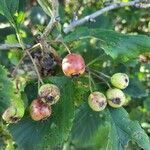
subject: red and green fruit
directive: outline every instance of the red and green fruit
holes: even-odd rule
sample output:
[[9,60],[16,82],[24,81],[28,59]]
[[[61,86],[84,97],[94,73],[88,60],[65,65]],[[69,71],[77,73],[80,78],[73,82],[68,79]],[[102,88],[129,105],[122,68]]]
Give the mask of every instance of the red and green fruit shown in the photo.
[[72,77],[82,75],[85,71],[85,63],[83,58],[80,54],[70,53],[72,54],[68,54],[62,61],[62,69],[65,75],[68,76]]
[[43,100],[38,99],[34,99],[36,100],[33,100],[30,106],[30,114],[31,118],[35,121],[39,121],[47,118],[50,116],[52,111],[50,106],[42,101]]

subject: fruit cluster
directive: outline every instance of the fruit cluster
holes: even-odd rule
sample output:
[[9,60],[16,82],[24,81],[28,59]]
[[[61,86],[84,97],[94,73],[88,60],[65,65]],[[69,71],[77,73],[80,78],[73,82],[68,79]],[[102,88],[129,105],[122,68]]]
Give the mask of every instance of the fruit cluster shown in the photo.
[[104,110],[107,104],[108,103],[111,107],[118,108],[124,105],[126,101],[126,99],[125,95],[122,90],[123,89],[124,89],[128,86],[129,82],[129,79],[127,75],[123,73],[115,73],[111,78],[111,84],[116,88],[111,88],[107,90],[106,95],[106,97],[104,94],[97,91],[98,92],[93,92],[89,95],[88,102],[90,107],[95,111],[100,111]]
[[[121,107],[124,103],[125,103],[126,99],[125,95],[121,89],[125,89],[128,85],[129,83],[129,79],[127,75],[123,73],[115,73],[111,78],[111,84],[116,88],[110,88],[106,93],[106,98],[104,94],[97,91],[93,92],[89,95],[88,102],[90,107],[95,111],[100,111],[106,108],[107,103],[107,101],[109,105],[115,108]],[[73,76],[78,76],[84,73],[85,71],[85,64],[84,60],[81,55],[72,53],[73,54],[69,54],[63,59],[62,64],[62,69],[65,75],[68,76],[75,77]]]
[[56,85],[52,84],[46,84],[42,85],[39,89],[38,94],[38,98],[34,100],[33,100],[30,106],[30,115],[33,120],[37,121],[42,120],[47,118],[51,115],[52,111],[51,106],[52,105],[58,102],[58,101],[60,97],[60,91],[58,87]]
[[[33,120],[37,121],[42,120],[48,118],[51,114],[52,112],[51,105],[56,104],[60,97],[60,91],[58,87],[56,85],[52,84],[45,84],[41,86],[38,92],[39,98],[32,101],[32,102],[30,106],[30,115]],[[68,54],[62,61],[62,69],[65,75],[71,77],[79,76],[85,72],[85,64],[84,60],[81,55],[72,53],[70,54]]]
[[[111,84],[116,88],[111,88],[107,90],[106,95],[106,96],[102,93],[97,91],[93,92],[89,95],[88,102],[90,107],[95,111],[99,111],[104,110],[107,104],[107,103],[111,106],[115,108],[121,107],[124,103],[125,103],[126,99],[125,95],[121,89],[125,89],[128,85],[129,84],[129,80],[128,76],[124,73],[115,73],[111,78]],[[85,64],[84,60],[81,55],[72,53],[70,54],[69,54],[63,59],[62,64],[62,69],[65,75],[71,77],[78,76],[84,73],[85,71]]]
[[[123,93],[122,89],[124,89],[128,86],[129,82],[129,79],[127,75],[123,73],[116,73],[110,78],[111,82],[111,84],[115,87],[113,88],[109,88],[106,93],[106,96],[102,93],[98,91],[92,92],[91,93],[88,98],[88,103],[92,110],[96,111],[100,111],[104,110],[107,105],[107,103],[111,106],[115,108],[116,108],[120,107],[124,105],[126,100],[125,94]],[[51,106],[52,105],[57,103],[60,97],[60,91],[58,87],[56,85],[52,84],[43,84],[39,89],[38,94],[38,98],[32,101],[30,105],[30,115],[33,120],[37,121],[42,120],[47,118],[51,115],[52,111]],[[86,66],[84,60],[81,55],[73,53],[69,53],[62,61],[62,70],[66,76],[73,77],[77,77],[81,75],[85,72],[86,68]],[[4,111],[3,118],[5,121],[10,123],[19,121],[17,120],[19,119],[15,117],[16,115],[16,111],[13,107],[9,107],[5,112]]]

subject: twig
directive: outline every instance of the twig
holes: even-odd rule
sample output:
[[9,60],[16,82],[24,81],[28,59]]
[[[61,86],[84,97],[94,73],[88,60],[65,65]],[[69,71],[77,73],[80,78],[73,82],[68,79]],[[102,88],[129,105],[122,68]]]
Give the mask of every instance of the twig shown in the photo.
[[91,73],[89,71],[89,87],[91,94],[93,92],[92,88],[91,79]]
[[106,77],[106,78],[110,79],[111,77],[107,75],[102,72],[98,71],[94,69],[90,69],[92,68],[88,69],[90,70],[101,75],[102,76]]
[[62,41],[60,41],[64,47],[65,47],[69,54],[71,54],[71,52],[66,44]]
[[63,33],[67,33],[71,31],[76,27],[81,25],[91,20],[92,20],[97,17],[104,13],[109,11],[112,10],[123,7],[130,6],[137,8],[144,8],[142,9],[150,8],[150,4],[139,3],[142,1],[140,0],[133,0],[135,1],[125,2],[124,2],[112,4],[99,10],[95,12],[90,15],[88,15],[78,20],[71,23],[66,27],[65,27],[63,31],[65,32]]
[[[18,43],[14,44],[0,44],[0,50],[4,50],[15,49],[21,48],[21,45]],[[29,45],[25,45],[26,48],[27,46],[27,48],[31,46]]]
[[[19,61],[17,65],[13,71],[12,73],[12,77],[14,77],[15,76],[18,69],[23,60],[27,55],[27,53],[25,51],[22,57]],[[29,49],[28,48],[29,53],[31,50],[31,53],[33,49],[34,50],[42,45],[39,44],[41,43],[38,43],[34,45]]]
[[110,88],[111,88],[110,84],[103,78],[98,75],[95,73],[91,71],[90,71],[92,75],[93,75],[99,79],[105,81],[103,82],[107,84],[106,85]]
[[49,4],[50,2],[52,6],[52,14],[51,19],[44,31],[41,37],[42,40],[43,38],[43,40],[48,36],[51,31],[53,27],[59,20],[59,4],[58,0],[50,0],[52,1],[49,0]]
[[32,57],[30,53],[26,48],[25,50],[25,46],[22,39],[19,34],[19,32],[16,28],[16,33],[18,41],[21,46],[21,47],[24,51],[24,53],[25,51],[31,60],[33,64],[38,77],[38,79],[43,85],[43,82],[38,69],[36,63],[35,63],[33,58]]
[[43,84],[44,84],[39,72],[39,71],[36,64],[29,51],[27,49],[26,52],[30,58],[34,66],[36,72],[38,76],[39,81]]
[[102,57],[105,55],[103,54],[97,57],[91,61],[86,65],[87,67],[93,64],[97,61]]
[[46,51],[48,51],[46,52],[50,51],[58,62],[58,63],[61,67],[61,58],[60,60],[59,56],[55,50],[56,49],[54,49],[48,44],[47,40],[46,40],[48,36],[52,30],[54,26],[54,25],[58,23],[60,19],[59,16],[59,4],[58,0],[48,0],[49,3],[52,7],[51,19],[44,31],[42,35],[41,36],[41,42],[43,53]]
[[87,67],[86,70],[87,73],[91,72],[89,73],[92,75],[93,75],[99,79],[103,81],[105,81],[103,82],[107,84],[106,85],[110,88],[111,88],[110,84],[102,77],[95,72],[94,73],[94,69],[93,71],[92,69]]
[[141,8],[145,9],[150,8],[150,4],[146,4],[138,3],[140,4],[136,4],[135,6],[136,8],[140,8],[143,9]]
[[16,65],[14,70],[13,71],[11,75],[13,77],[15,77],[16,73],[19,68],[19,67],[23,60],[26,55],[25,52],[22,57],[19,61],[17,65]]

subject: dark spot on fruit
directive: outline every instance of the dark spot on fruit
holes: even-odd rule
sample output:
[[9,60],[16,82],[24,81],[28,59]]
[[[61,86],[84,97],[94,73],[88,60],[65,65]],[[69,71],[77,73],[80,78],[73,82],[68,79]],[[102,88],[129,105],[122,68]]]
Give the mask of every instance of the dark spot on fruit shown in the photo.
[[21,119],[17,117],[10,117],[11,121],[14,123],[18,121],[19,120]]
[[54,97],[52,96],[48,96],[46,97],[48,101],[53,101]]
[[80,73],[76,74],[72,74],[71,77],[74,78],[78,78],[80,75]]
[[112,102],[115,104],[120,104],[121,102],[120,98],[117,97],[117,98],[112,99]]
[[128,81],[128,79],[126,77],[125,80],[126,84]]
[[105,102],[101,101],[103,102],[99,102],[99,107],[100,107],[104,106]]

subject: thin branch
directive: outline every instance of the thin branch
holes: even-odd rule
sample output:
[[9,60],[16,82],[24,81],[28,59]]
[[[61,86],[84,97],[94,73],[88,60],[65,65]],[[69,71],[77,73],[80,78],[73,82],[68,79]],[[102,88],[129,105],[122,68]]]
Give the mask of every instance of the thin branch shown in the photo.
[[62,44],[66,49],[69,54],[71,54],[71,52],[67,45],[62,41],[60,41]]
[[88,79],[89,77],[89,87],[91,94],[93,92],[92,88],[91,77],[91,76],[90,71],[88,77],[89,75]]
[[29,51],[27,49],[26,52],[28,56],[29,56],[34,66],[36,72],[38,76],[39,81],[43,84],[44,84],[44,83],[41,77],[38,69],[36,64]]
[[146,4],[138,3],[140,4],[136,4],[135,7],[138,8],[145,9],[150,8],[150,4]]
[[95,12],[90,15],[85,16],[85,17],[71,23],[66,27],[65,27],[63,31],[65,32],[63,33],[68,33],[74,29],[74,28],[83,24],[89,21],[94,20],[94,18],[95,18],[111,10],[113,10],[119,8],[128,6],[138,8],[150,8],[150,4],[139,3],[142,1],[140,0],[133,0],[135,1],[125,2],[124,2],[112,4],[99,10]]
[[98,75],[95,73],[90,71],[92,75],[93,75],[99,79],[100,80],[104,81],[105,84],[110,88],[111,88],[110,84],[103,78]]
[[[17,44],[0,44],[0,50],[4,50],[15,49],[21,48],[21,46],[18,42]],[[30,45],[25,45],[26,47],[30,47]]]
[[87,68],[90,70],[94,72],[99,74],[100,75],[105,77],[106,78],[110,79],[111,77],[105,74],[104,73],[91,68]]
[[[15,76],[17,71],[19,68],[19,67],[21,64],[23,60],[27,55],[27,54],[28,53],[24,52],[23,56],[22,56],[14,70],[13,70],[12,74],[13,78]],[[30,52],[31,52],[36,49],[40,47],[41,46],[40,43],[38,43],[34,45],[29,49],[27,50]]]
[[58,0],[48,0],[48,1],[52,6],[52,14],[51,19],[44,31],[41,37],[41,39],[45,39],[49,34],[51,31],[53,27],[59,20],[59,4]]
[[15,77],[16,73],[19,68],[19,67],[21,64],[26,55],[26,53],[23,54],[23,55],[14,69],[12,73],[12,77]]

